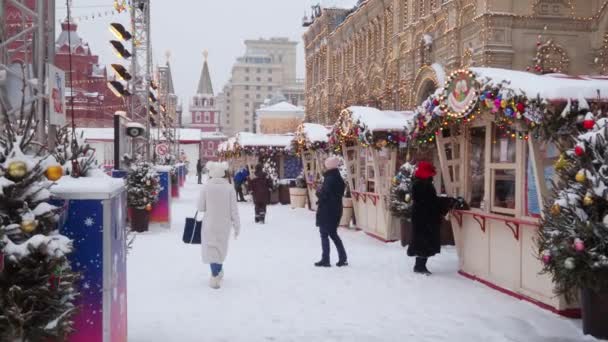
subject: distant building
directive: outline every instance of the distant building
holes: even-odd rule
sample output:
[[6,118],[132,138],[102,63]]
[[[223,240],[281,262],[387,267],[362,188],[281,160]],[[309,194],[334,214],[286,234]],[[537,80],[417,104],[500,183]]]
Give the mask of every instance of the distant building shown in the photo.
[[284,100],[284,98],[279,102],[269,102],[268,104],[264,105],[256,111],[256,133],[269,134],[278,134],[295,133],[298,127],[304,120],[305,115],[304,108],[296,106]]
[[[106,67],[99,65],[99,57],[93,54],[87,42],[80,37],[77,31],[77,24],[64,21],[61,25],[62,30],[56,42],[55,65],[66,72],[66,113],[69,122],[72,116],[72,109],[71,102],[73,98],[73,110],[76,126],[81,127],[112,127],[114,114],[117,111],[125,111],[126,107],[123,99],[116,96],[107,86],[108,79]],[[70,51],[71,53],[71,69],[70,66]]]
[[305,99],[304,94],[304,81],[296,79],[296,49],[297,43],[285,38],[271,38],[269,39],[245,40],[246,50],[244,55],[238,58],[232,69],[231,79],[224,87],[222,92],[218,97],[221,104],[221,128],[224,133],[232,135],[238,132],[253,132],[256,128],[255,111],[260,108],[265,101],[272,98],[277,92],[281,94],[291,103],[295,105],[303,105]]
[[220,131],[220,113],[214,93],[210,75],[206,51],[204,54],[204,62],[196,93],[191,99],[189,107],[189,116],[184,124],[184,127],[191,128],[195,128],[201,131],[201,139],[200,158],[206,161],[211,160],[217,160],[219,157],[217,151],[220,144],[228,138]]

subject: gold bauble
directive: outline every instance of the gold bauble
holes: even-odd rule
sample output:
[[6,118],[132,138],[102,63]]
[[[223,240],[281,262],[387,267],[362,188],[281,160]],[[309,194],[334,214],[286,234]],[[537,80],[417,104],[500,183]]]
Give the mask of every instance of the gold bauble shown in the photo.
[[152,210],[152,205],[150,204],[148,204],[145,206],[145,210],[149,212],[150,211]]
[[551,208],[551,214],[554,216],[556,216],[560,214],[561,212],[561,206],[558,204],[554,204]]
[[39,223],[35,220],[24,220],[23,222],[22,220],[20,227],[23,232],[28,234],[33,232],[36,228],[38,224]]
[[592,196],[588,194],[584,197],[583,201],[583,205],[586,206],[592,206],[594,204],[594,200]]
[[564,154],[561,154],[557,161],[556,161],[554,165],[555,169],[559,171],[564,169],[568,166],[568,162]]
[[575,177],[575,180],[580,183],[585,183],[587,179],[585,172],[581,170],[581,171],[578,172]]
[[410,194],[406,194],[404,199],[405,201],[405,203],[410,203],[411,201],[411,196]]
[[11,180],[15,180],[18,181],[24,178],[27,174],[27,166],[25,162],[19,161],[12,161],[8,166],[7,172]]
[[60,179],[63,175],[63,168],[60,166],[51,166],[45,171],[45,175],[48,180],[52,181],[56,181]]

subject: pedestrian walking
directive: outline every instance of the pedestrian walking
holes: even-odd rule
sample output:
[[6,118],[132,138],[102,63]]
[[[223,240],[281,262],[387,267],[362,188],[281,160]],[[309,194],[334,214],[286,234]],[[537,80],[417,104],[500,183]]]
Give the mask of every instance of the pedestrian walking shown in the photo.
[[252,193],[255,209],[255,222],[264,224],[267,208],[267,206],[270,202],[271,190],[273,185],[272,181],[264,171],[262,164],[257,164],[255,167],[254,177],[249,182],[249,186]]
[[317,193],[318,201],[318,205],[316,217],[316,223],[319,228],[321,238],[322,250],[322,259],[314,265],[318,267],[330,267],[330,238],[334,243],[338,252],[339,260],[336,266],[341,267],[348,265],[346,252],[342,241],[338,235],[337,231],[343,210],[343,205],[342,201],[345,190],[345,183],[339,171],[340,159],[336,157],[330,157],[325,160],[326,171],[324,174],[324,180],[321,188]]
[[198,159],[196,167],[197,172],[198,184],[202,184],[202,176],[204,167],[203,162],[201,159]]
[[223,265],[227,255],[231,228],[234,232],[234,239],[238,237],[240,230],[240,221],[235,193],[229,183],[227,175],[228,164],[208,161],[207,166],[208,173],[210,178],[201,191],[198,208],[200,212],[204,213],[201,232],[202,258],[203,262],[210,265],[211,270],[210,287],[216,289],[220,288],[224,276]]
[[440,230],[442,211],[443,205],[437,195],[433,181],[436,171],[432,163],[425,161],[420,161],[417,166],[414,176],[414,181],[412,187],[412,239],[407,251],[408,256],[416,258],[414,272],[419,274],[432,275],[426,266],[428,258],[440,253]]
[[240,202],[246,202],[243,192],[243,186],[247,180],[247,179],[249,175],[248,170],[244,167],[237,171],[233,179],[234,181],[234,186],[237,197],[237,201]]

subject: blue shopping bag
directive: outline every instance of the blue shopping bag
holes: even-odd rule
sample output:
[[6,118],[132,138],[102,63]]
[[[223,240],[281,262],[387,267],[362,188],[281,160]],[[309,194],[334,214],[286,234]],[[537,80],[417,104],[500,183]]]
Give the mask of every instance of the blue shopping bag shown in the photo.
[[193,216],[195,217],[190,217],[186,218],[184,230],[183,237],[182,239],[184,243],[189,244],[201,244],[201,236],[202,222],[196,220],[198,212]]

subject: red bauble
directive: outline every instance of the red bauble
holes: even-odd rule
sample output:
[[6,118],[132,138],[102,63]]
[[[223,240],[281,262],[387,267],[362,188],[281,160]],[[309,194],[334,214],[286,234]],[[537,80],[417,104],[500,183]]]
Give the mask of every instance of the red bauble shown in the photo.
[[595,124],[595,120],[591,119],[585,119],[583,122],[583,127],[588,130],[590,130],[594,128]]
[[436,99],[433,100],[433,105],[435,106],[439,105],[439,101]]
[[580,156],[584,155],[585,151],[583,147],[579,145],[580,146],[576,146],[574,150],[576,156],[580,157]]
[[525,110],[525,105],[522,103],[520,102],[516,104],[516,108],[519,113],[523,113]]

